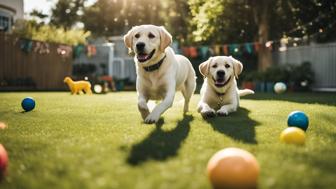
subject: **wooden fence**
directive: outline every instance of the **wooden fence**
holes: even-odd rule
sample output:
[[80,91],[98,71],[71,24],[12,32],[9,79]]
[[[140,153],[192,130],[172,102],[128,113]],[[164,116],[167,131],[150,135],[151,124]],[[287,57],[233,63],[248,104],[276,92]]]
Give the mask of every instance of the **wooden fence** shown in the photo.
[[[71,75],[72,69],[72,54],[68,52],[60,51],[60,44],[45,43],[18,38],[12,35],[0,33],[0,90],[62,90],[66,87],[63,81],[65,76]],[[72,49],[69,46],[68,49]]]

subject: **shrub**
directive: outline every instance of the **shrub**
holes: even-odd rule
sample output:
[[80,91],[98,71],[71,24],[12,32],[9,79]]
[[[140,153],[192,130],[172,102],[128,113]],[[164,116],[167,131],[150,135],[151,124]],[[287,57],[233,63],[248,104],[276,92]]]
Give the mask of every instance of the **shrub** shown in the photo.
[[15,24],[13,31],[13,34],[17,35],[19,37],[46,42],[59,43],[63,44],[72,45],[85,44],[86,42],[86,38],[90,37],[90,32],[79,29],[76,29],[66,30],[63,28],[49,25],[41,24],[36,23],[34,20],[26,21],[28,20],[18,20]]
[[294,88],[298,90],[303,91],[309,90],[314,81],[314,76],[315,76],[313,71],[311,68],[311,63],[309,62],[304,62],[301,64],[296,66],[292,66],[291,68],[290,81],[294,84]]
[[255,71],[246,73],[244,77],[241,79],[244,81],[252,81],[260,83],[269,83],[280,82],[280,81],[288,84],[292,88],[297,91],[305,91],[310,89],[314,81],[314,73],[309,62],[303,62],[302,64],[298,65],[289,64],[273,66],[267,69],[266,71],[262,72]]

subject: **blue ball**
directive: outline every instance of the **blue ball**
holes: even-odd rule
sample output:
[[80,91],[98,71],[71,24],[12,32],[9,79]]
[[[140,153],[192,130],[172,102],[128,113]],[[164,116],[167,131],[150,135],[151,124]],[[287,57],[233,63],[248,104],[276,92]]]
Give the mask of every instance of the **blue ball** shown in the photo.
[[309,124],[309,120],[307,116],[304,112],[300,111],[294,111],[289,114],[287,123],[289,127],[296,127],[300,128],[305,131],[307,130]]
[[30,97],[27,97],[23,99],[21,105],[23,109],[27,112],[33,110],[35,107],[35,101],[34,99]]

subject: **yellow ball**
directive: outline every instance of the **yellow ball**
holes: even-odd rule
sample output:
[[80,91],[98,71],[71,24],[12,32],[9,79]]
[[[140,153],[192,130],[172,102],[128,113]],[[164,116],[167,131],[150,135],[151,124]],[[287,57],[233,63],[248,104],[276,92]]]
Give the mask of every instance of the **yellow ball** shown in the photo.
[[259,175],[259,170],[260,170],[258,162],[252,154],[244,150],[237,148],[227,148],[218,152],[212,156],[208,163],[207,170],[207,174],[214,188],[218,189],[227,188],[256,188]]
[[282,131],[282,132],[280,136],[280,141],[286,143],[290,144],[294,144],[303,145],[305,142],[305,133],[302,129],[295,127],[289,127]]

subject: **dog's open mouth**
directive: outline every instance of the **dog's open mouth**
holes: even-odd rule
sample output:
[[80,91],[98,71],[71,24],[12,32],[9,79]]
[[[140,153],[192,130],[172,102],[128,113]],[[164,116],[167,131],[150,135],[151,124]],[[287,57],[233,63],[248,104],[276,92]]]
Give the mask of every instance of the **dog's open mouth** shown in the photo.
[[231,75],[225,82],[225,79],[214,79],[213,77],[214,83],[215,81],[215,86],[218,87],[223,87],[230,81],[231,77]]
[[143,53],[139,53],[137,54],[137,58],[139,62],[144,62],[150,59],[151,59],[155,52],[155,48],[150,54]]

